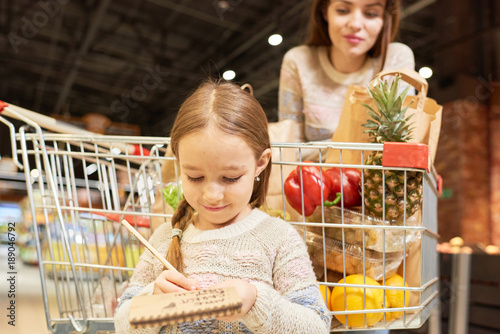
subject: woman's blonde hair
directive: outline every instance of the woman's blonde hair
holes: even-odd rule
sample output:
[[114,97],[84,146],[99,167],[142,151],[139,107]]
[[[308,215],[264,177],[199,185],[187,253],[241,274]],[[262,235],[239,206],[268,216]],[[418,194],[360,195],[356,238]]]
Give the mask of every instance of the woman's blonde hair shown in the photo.
[[[394,40],[397,34],[399,27],[401,11],[401,0],[387,0],[384,12],[384,21],[382,29],[374,46],[368,51],[368,55],[374,58],[380,56],[381,61],[380,70],[382,70],[384,66],[389,44]],[[304,44],[311,46],[331,46],[332,44],[328,32],[328,23],[325,18],[327,12],[327,8],[331,0],[314,0],[311,10],[308,27],[308,35]]]
[[[259,102],[249,93],[235,84],[223,81],[208,80],[199,86],[185,101],[180,108],[175,120],[171,133],[171,147],[174,154],[178,159],[179,142],[186,136],[212,126],[228,134],[237,136],[244,140],[252,150],[256,160],[260,159],[263,152],[270,147],[267,118]],[[259,177],[261,181],[255,181],[253,190],[249,204],[254,208],[260,206],[264,203],[267,193],[271,169],[270,161]],[[183,198],[172,218],[172,228],[184,230],[193,216],[194,211],[187,201]],[[183,272],[183,261],[179,237],[173,237],[172,241],[167,254],[167,259],[178,271]]]

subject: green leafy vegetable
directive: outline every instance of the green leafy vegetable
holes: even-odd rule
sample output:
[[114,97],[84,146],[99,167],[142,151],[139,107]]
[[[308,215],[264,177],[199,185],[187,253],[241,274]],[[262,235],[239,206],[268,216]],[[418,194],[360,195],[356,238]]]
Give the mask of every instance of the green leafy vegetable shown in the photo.
[[170,184],[166,187],[162,189],[162,194],[165,201],[175,210],[176,210],[182,198],[183,194],[181,186],[178,184]]

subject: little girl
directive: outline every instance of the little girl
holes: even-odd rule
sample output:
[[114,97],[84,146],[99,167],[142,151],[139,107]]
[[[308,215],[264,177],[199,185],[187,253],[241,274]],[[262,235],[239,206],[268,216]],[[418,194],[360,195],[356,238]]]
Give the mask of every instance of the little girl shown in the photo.
[[[171,133],[171,147],[180,165],[184,197],[173,216],[171,226],[163,223],[152,235],[150,242],[160,253],[167,254],[167,259],[180,273],[165,268],[149,251],[143,253],[115,314],[116,333],[328,333],[331,319],[318,287],[305,244],[294,228],[283,220],[271,217],[257,208],[265,201],[271,168],[271,154],[266,115],[257,100],[250,94],[231,83],[210,81],[200,86],[181,106]],[[234,286],[244,303],[239,314],[160,327],[131,330],[128,322],[131,298],[135,296]]]

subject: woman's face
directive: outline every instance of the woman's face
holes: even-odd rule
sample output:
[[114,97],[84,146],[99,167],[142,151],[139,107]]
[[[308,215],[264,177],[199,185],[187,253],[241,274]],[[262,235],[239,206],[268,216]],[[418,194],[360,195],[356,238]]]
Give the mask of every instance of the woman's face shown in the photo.
[[332,44],[332,51],[348,59],[366,57],[366,53],[373,47],[383,26],[384,18],[384,11],[387,0],[330,0],[325,17],[328,23],[328,31]]
[[228,134],[216,129],[207,129],[184,136],[179,142],[178,155],[181,171],[181,177],[184,196],[187,201],[198,214],[197,227],[204,230],[224,227],[242,219],[251,212],[249,203],[253,190],[255,178],[266,167],[270,157],[270,150],[266,150],[260,159],[256,161],[254,153],[248,144],[240,137]]

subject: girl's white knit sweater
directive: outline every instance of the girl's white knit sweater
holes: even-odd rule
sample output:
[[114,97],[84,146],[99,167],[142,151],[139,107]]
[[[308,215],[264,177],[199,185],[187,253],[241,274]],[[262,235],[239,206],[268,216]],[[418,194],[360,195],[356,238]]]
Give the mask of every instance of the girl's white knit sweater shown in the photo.
[[[295,229],[288,223],[280,219],[272,217],[255,208],[246,218],[223,228],[212,230],[200,230],[190,224],[183,233],[181,245],[184,258],[186,277],[198,280],[202,289],[228,279],[243,279],[253,284],[257,289],[257,299],[250,311],[239,322],[226,322],[210,319],[169,326],[131,330],[128,323],[130,304],[130,300],[133,296],[152,294],[154,281],[163,270],[162,264],[147,250],[142,254],[139,262],[135,269],[128,288],[123,294],[115,315],[115,327],[117,333],[312,333],[329,333],[331,317],[320,293],[305,244]],[[166,254],[172,236],[170,224],[163,224],[152,235],[150,242],[161,254]]]

